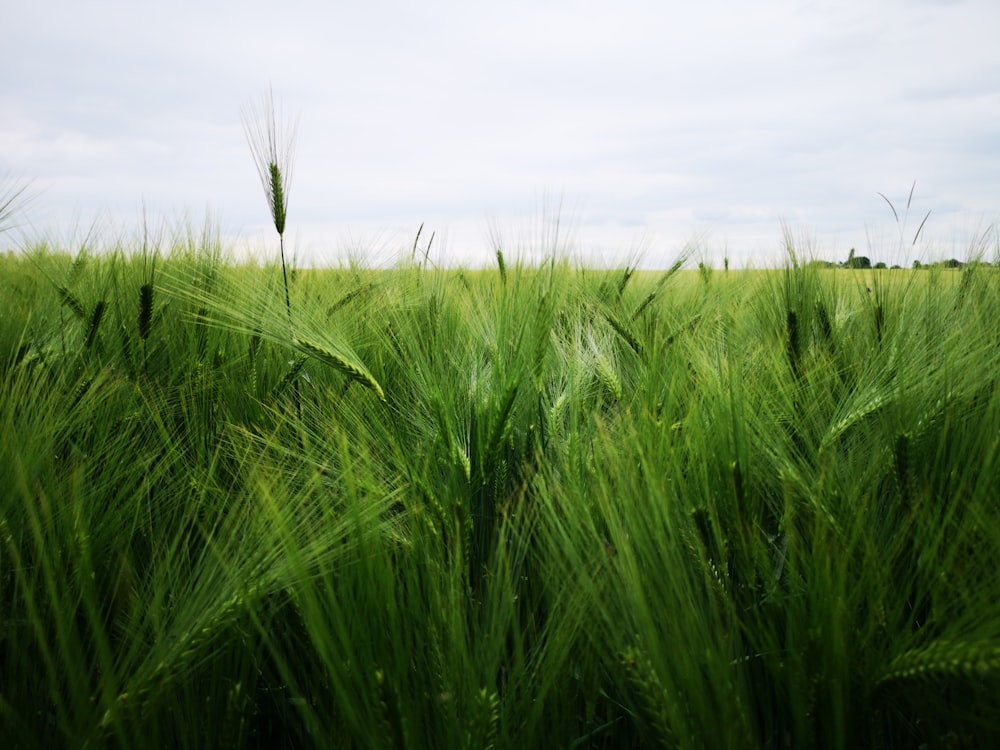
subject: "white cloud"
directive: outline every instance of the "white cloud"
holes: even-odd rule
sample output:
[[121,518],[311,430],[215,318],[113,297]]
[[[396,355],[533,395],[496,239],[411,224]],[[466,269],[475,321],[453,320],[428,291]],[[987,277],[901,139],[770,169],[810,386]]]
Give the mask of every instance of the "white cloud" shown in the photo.
[[926,236],[955,237],[955,227],[993,221],[1000,146],[993,125],[1000,117],[1000,60],[992,37],[1000,22],[1000,7],[988,0],[956,2],[760,2],[752,5],[716,0],[687,6],[652,2],[513,2],[485,7],[452,1],[334,4],[295,0],[275,14],[273,3],[245,2],[237,8],[187,1],[153,6],[107,0],[85,4],[50,1],[13,6],[0,33],[0,44],[20,66],[0,89],[0,166],[50,185],[39,204],[53,217],[109,211],[133,217],[141,203],[167,215],[213,207],[233,232],[267,227],[265,209],[239,122],[240,108],[271,84],[287,115],[302,114],[288,226],[318,256],[369,236],[404,247],[421,220],[437,226],[455,257],[476,258],[488,252],[488,221],[511,222],[539,208],[540,194],[560,195],[573,207],[579,245],[618,247],[624,255],[639,241],[658,257],[667,256],[695,236],[740,259],[780,246],[783,219],[816,236],[820,251],[835,254],[865,242],[866,226],[892,221],[876,192],[904,195],[916,179],[918,198],[935,212]]

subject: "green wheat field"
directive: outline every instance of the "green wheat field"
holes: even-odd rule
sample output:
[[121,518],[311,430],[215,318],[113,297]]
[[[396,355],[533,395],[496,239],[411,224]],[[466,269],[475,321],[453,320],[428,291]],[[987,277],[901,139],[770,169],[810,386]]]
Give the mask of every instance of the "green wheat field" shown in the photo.
[[237,262],[208,234],[160,248],[140,242],[99,252],[37,246],[0,257],[0,742],[9,748],[981,748],[1000,743],[1000,271],[985,263],[914,270],[831,270],[794,260],[772,271],[586,269],[555,258],[530,266],[502,258],[490,270],[438,270],[413,261],[392,268],[308,270]]
[[[684,255],[666,271],[600,270],[572,264],[555,251],[541,263],[509,262],[500,246],[492,269],[439,269],[429,262],[431,239],[392,268],[297,269],[286,257],[284,241],[295,130],[278,120],[271,92],[243,114],[243,126],[279,242],[271,264],[238,262],[210,228],[131,240],[66,248],[36,240],[0,257],[0,748],[468,748],[843,748],[980,748],[1000,746],[1000,275],[977,248],[971,262],[888,270],[852,253],[844,265],[805,261],[786,235],[787,264],[776,271],[685,269]],[[0,179],[0,236],[24,207],[26,185]],[[901,214],[886,196],[904,247],[913,188]]]

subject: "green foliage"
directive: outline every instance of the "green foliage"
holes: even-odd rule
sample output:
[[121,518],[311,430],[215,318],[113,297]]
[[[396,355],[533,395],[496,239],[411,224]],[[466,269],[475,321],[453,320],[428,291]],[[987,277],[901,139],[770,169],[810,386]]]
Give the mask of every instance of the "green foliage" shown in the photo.
[[992,267],[848,273],[807,263],[767,272],[587,270],[551,260],[533,268],[498,257],[496,270],[346,269],[300,272],[295,321],[288,318],[275,267],[235,264],[207,237],[164,251],[59,254],[44,248],[1,261],[6,290],[0,320],[0,673],[0,745],[15,747],[830,747],[992,746],[1000,739],[1000,439],[1000,288]]

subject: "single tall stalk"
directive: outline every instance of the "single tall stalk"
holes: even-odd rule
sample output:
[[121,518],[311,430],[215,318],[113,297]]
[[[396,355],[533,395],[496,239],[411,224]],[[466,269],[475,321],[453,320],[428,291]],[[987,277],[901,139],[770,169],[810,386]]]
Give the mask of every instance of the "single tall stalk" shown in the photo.
[[[269,210],[278,234],[290,339],[294,341],[289,285],[283,238],[287,214],[288,186],[292,168],[292,158],[297,131],[297,121],[288,130],[276,117],[272,90],[270,86],[259,108],[252,105],[242,111],[241,117],[244,130],[264,191]],[[298,417],[301,422],[302,410],[298,387],[297,382],[293,386],[293,396]]]
[[276,118],[273,95],[270,87],[259,108],[252,105],[243,111],[241,117],[244,131],[262,183],[268,205],[279,239],[286,305],[290,327],[291,323],[291,311],[289,285],[283,240],[287,213],[288,187],[292,169],[292,158],[297,132],[297,121],[288,129]]

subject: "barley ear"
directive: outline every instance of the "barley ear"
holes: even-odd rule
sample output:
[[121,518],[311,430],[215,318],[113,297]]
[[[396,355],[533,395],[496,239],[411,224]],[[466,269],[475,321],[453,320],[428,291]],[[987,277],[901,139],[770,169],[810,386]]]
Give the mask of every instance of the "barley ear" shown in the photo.
[[380,385],[370,373],[359,363],[353,362],[344,356],[326,347],[295,336],[293,340],[294,345],[304,353],[339,370],[349,378],[358,382],[373,391],[381,401],[385,401],[385,395]]
[[496,255],[500,276],[503,284],[506,285],[507,281],[507,270],[504,256],[501,248],[498,247],[496,251]]
[[287,213],[288,187],[292,169],[292,158],[296,137],[297,123],[286,129],[276,116],[273,95],[270,89],[260,107],[250,107],[242,113],[243,128],[254,160],[276,230],[280,236],[284,234]]
[[634,352],[640,356],[644,355],[644,347],[641,341],[630,331],[628,326],[624,322],[617,319],[614,315],[607,311],[603,311],[603,315],[609,324],[622,339],[632,348]]
[[106,308],[106,304],[104,300],[100,300],[96,304],[90,319],[87,337],[85,343],[85,348],[90,348],[96,340],[99,327]]
[[909,650],[896,657],[890,664],[886,672],[875,681],[876,689],[886,689],[893,686],[908,683],[940,686],[944,680],[974,682],[983,682],[989,679],[996,680],[1000,672],[1000,645],[990,640],[984,641],[940,640],[916,649]]
[[269,174],[271,187],[270,192],[272,205],[271,209],[276,229],[279,235],[284,235],[286,212],[286,206],[281,171],[277,163],[272,162],[269,167]]
[[140,300],[138,320],[138,326],[140,338],[144,341],[148,339],[151,329],[153,302],[153,288],[152,284],[145,284],[140,287]]
[[62,303],[68,307],[76,316],[82,320],[86,320],[88,316],[83,305],[78,298],[69,291],[67,287],[63,286],[58,286],[57,292]]
[[290,294],[287,265],[285,258],[283,237],[286,225],[289,185],[292,168],[292,156],[296,139],[297,123],[286,130],[275,114],[273,93],[270,89],[261,106],[245,109],[241,117],[244,130],[258,173],[275,228],[278,234],[287,313],[290,327],[292,322]]

